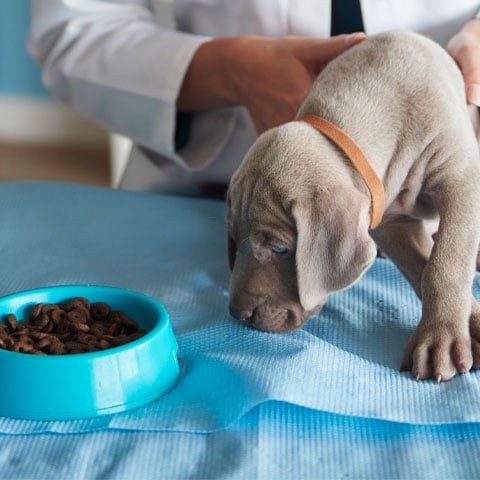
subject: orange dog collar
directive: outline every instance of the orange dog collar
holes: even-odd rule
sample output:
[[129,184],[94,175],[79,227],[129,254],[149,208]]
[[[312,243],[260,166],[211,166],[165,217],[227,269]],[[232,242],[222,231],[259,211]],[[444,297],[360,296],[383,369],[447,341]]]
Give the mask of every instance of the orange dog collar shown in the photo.
[[307,123],[323,134],[339,147],[350,160],[362,177],[371,195],[370,214],[370,223],[369,228],[374,229],[379,225],[382,219],[384,210],[385,198],[383,184],[366,157],[355,141],[346,133],[335,125],[323,118],[312,114],[308,114],[295,119]]

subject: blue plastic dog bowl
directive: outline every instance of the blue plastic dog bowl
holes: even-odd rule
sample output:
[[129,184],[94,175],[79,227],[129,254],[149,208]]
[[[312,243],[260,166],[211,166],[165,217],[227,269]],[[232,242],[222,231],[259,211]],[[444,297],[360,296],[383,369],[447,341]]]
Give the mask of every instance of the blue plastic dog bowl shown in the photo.
[[178,346],[171,327],[168,313],[159,302],[143,294],[115,287],[83,285],[55,286],[20,292],[0,298],[0,318],[9,313],[15,314],[19,320],[28,318],[34,305],[38,303],[61,303],[75,297],[85,297],[91,302],[106,302],[114,309],[122,311],[137,322],[138,326],[148,331],[143,337],[126,344],[100,351],[59,355],[40,355],[14,352],[0,349],[0,383],[2,390],[0,397],[0,416],[23,419],[52,420],[80,419],[129,410],[155,400],[174,387],[179,377],[179,367],[177,355]]

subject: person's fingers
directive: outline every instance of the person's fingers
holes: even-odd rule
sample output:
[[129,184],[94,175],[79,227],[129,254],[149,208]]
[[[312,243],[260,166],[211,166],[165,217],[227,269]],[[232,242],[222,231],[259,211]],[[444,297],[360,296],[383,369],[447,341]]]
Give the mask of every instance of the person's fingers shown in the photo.
[[452,37],[446,48],[458,65],[464,78],[467,99],[468,103],[478,106],[480,106],[480,45],[475,35],[469,32],[461,32]]
[[[344,40],[348,48],[355,45],[359,44],[367,38],[365,33],[363,32],[355,32],[357,33],[347,34],[346,33],[345,38]],[[344,35],[340,35],[341,38]],[[336,37],[331,37],[334,38]]]
[[480,106],[480,83],[472,83],[467,86],[466,92],[467,96],[467,102],[471,104],[476,106]]
[[257,44],[255,49],[249,49],[249,58],[255,58],[253,65],[261,65],[263,68],[253,69],[247,80],[241,82],[242,99],[241,104],[246,106],[259,133],[275,126],[292,120],[301,104],[307,95],[316,77],[329,62],[349,48],[363,41],[366,36],[362,32],[349,35],[341,35],[325,39],[306,37],[298,37],[292,36],[279,39],[253,39]]
[[324,39],[312,39],[308,42],[300,41],[298,45],[297,56],[301,61],[310,66],[315,74],[319,73],[328,63],[342,53],[365,40],[367,36],[362,31],[356,33],[339,35]]

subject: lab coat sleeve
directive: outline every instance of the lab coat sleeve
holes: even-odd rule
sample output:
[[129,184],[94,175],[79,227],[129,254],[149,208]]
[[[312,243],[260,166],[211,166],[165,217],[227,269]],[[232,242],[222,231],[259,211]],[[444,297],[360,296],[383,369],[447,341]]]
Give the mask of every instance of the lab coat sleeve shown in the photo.
[[52,94],[84,116],[100,124],[107,129],[126,135],[139,144],[181,162],[174,152],[174,141],[176,117],[176,101],[184,75],[194,53],[201,43],[208,41],[208,37],[182,33],[159,26],[148,6],[148,2],[136,0],[118,0],[114,3],[97,0],[33,0],[32,21],[29,38],[29,53],[43,66],[43,81]]

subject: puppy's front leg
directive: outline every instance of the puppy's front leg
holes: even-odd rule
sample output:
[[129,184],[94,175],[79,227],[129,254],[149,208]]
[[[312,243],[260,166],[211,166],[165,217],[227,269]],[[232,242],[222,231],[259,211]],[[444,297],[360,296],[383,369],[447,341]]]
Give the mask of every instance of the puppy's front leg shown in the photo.
[[[391,216],[384,219],[381,225],[371,233],[382,250],[397,266],[410,283],[420,299],[424,300],[422,320],[406,347],[402,363],[401,370],[412,371],[415,378],[421,379],[433,377],[438,381],[445,381],[454,376],[456,371],[466,372],[472,364],[468,326],[469,309],[472,304],[468,301],[460,302],[458,307],[455,291],[442,285],[445,280],[440,279],[440,287],[434,282],[439,280],[435,271],[438,267],[431,267],[436,263],[440,267],[443,261],[438,259],[438,253],[432,256],[430,271],[424,272],[432,252],[433,242],[430,231],[421,220],[404,216]],[[425,287],[425,281],[440,292],[446,288],[447,295],[437,294],[438,300],[432,298],[430,287]],[[477,315],[479,321],[475,323],[477,336],[480,341],[480,316]],[[440,276],[449,277],[447,269],[440,268]],[[454,253],[450,252],[452,261],[458,266]],[[466,270],[460,265],[456,271],[460,274]],[[467,285],[470,276],[461,281]],[[433,283],[428,278],[432,276],[436,278]],[[465,306],[463,313],[457,310]],[[480,343],[477,350],[480,356]],[[465,251],[459,255],[464,257]],[[426,306],[433,303],[433,307]],[[439,247],[437,243],[436,253]]]
[[439,210],[440,222],[433,249],[423,271],[421,282],[422,316],[420,323],[406,346],[402,367],[412,371],[416,379],[424,379],[433,376],[437,382],[445,381],[451,379],[457,371],[462,373],[468,371],[473,364],[469,327],[469,319],[472,309],[471,291],[475,267],[480,228],[478,210],[479,195],[472,179],[478,178],[476,171],[472,171],[470,178],[464,178],[459,182],[451,182],[436,189],[434,200]]
[[[383,220],[381,225],[371,232],[372,236],[382,250],[396,265],[414,289],[418,297],[422,300],[422,278],[424,270],[432,251],[433,241],[430,231],[422,220],[402,215],[387,215]],[[401,367],[401,371],[412,371],[415,378],[430,378],[433,374],[433,361],[428,357],[432,352],[431,345],[441,345],[442,339],[428,339],[428,327],[426,332],[422,331],[425,327],[420,325],[407,345]],[[455,364],[451,361],[450,351],[445,355],[439,355],[449,363],[441,369],[445,378],[454,375],[456,368]],[[445,349],[450,350],[450,345],[446,344]],[[434,335],[437,330],[433,329]],[[447,340],[447,336],[443,337]]]

